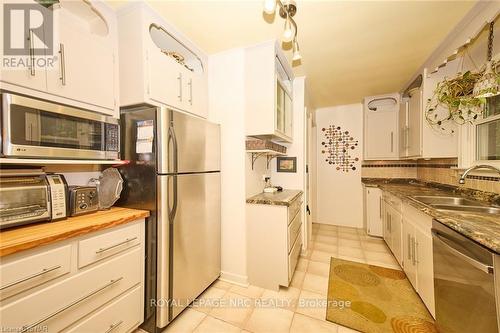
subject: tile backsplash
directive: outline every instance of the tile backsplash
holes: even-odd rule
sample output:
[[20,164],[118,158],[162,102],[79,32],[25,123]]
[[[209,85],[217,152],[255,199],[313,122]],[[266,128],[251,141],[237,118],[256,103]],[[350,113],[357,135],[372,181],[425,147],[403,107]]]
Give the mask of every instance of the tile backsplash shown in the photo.
[[409,161],[364,161],[362,165],[362,177],[367,178],[415,178],[420,180],[468,188],[472,189],[500,194],[500,176],[483,176],[469,175],[464,185],[457,184],[462,170],[457,169],[458,164],[456,158],[432,159],[426,160],[422,159]]

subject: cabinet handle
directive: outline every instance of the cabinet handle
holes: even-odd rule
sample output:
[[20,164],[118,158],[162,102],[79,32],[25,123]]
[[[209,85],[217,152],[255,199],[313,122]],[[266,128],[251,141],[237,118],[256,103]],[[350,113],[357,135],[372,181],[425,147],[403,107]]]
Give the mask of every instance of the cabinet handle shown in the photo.
[[379,216],[381,220],[382,218],[382,199],[383,198],[379,197]]
[[182,97],[183,99],[182,92],[182,73],[179,73],[178,79],[179,85],[179,96],[178,94],[179,101],[183,102],[182,101]]
[[60,43],[60,47],[59,51],[60,57],[60,72],[61,74],[60,79],[63,86],[66,85],[65,65],[65,57],[64,44]]
[[119,278],[112,280],[103,286],[74,301],[67,305],[61,308],[41,319],[29,325],[21,327],[23,328],[20,331],[20,333],[28,332],[35,327],[52,318],[70,308],[84,301],[102,291],[110,287],[124,278],[119,276]]
[[407,255],[408,259],[409,260],[413,259],[411,257],[411,238],[410,234],[407,234],[407,240],[408,256]]
[[30,61],[29,70],[30,68],[30,74],[33,76],[35,76],[36,72],[35,71],[35,63],[34,44],[34,39],[33,30],[31,29],[29,29],[29,41],[30,47],[29,51]]
[[192,105],[193,99],[193,94],[192,79],[189,79],[188,86],[189,84],[189,93],[190,91],[189,101],[190,105]]
[[111,332],[120,326],[123,322],[123,320],[119,320],[121,321],[115,323],[111,325],[110,326],[105,332],[105,333],[109,333]]
[[419,258],[418,253],[418,242],[415,238],[415,264],[418,264],[419,263],[418,256]]
[[115,248],[137,239],[139,237],[135,236],[137,237],[129,238],[125,239],[125,240],[110,246],[103,248],[101,248],[94,252],[97,254],[99,254],[101,253]]
[[394,137],[394,133],[392,131],[391,134],[391,153],[393,152],[394,144],[394,139],[393,141]]
[[41,271],[22,278],[7,284],[0,287],[0,290],[3,290],[18,284],[32,279],[53,271],[58,269],[62,267],[61,265],[58,265],[42,269]]
[[415,267],[416,264],[415,255],[415,241],[414,237],[411,238],[412,248],[412,263]]

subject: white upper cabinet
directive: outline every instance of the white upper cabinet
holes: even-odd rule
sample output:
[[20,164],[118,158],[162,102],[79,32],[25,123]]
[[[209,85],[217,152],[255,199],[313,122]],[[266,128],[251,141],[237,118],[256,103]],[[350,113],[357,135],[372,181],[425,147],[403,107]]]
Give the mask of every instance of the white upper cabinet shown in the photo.
[[246,135],[279,141],[292,142],[293,130],[293,73],[288,61],[276,41],[272,40],[252,47],[246,48],[245,55],[246,127]]
[[398,123],[399,103],[399,94],[390,94],[386,95],[367,97],[364,100],[364,160],[391,159],[398,159],[399,155],[398,151],[399,145]]
[[147,4],[140,2],[127,5],[118,12],[120,67],[120,81],[121,106],[127,106],[145,103],[156,105],[164,105],[203,117],[207,117],[208,112],[206,55],[176,29],[165,21],[151,8]]
[[[118,41],[116,17],[113,10],[100,1],[62,1],[47,9],[43,8],[40,10],[50,10],[53,16],[53,54],[31,55],[38,65],[24,70],[2,70],[1,80],[3,89],[33,96],[118,117]],[[42,42],[32,30],[23,32],[34,50]],[[48,26],[44,25],[44,35],[49,34]],[[16,30],[24,31],[22,24]]]
[[[400,112],[399,130],[402,134],[401,135],[403,149],[400,152],[400,158],[446,158],[457,157],[458,153],[458,140],[457,127],[451,120],[444,123],[445,131],[433,126],[427,121],[426,112],[428,106],[429,100],[433,98],[434,91],[438,83],[448,77],[453,77],[457,71],[456,62],[451,62],[446,66],[435,73],[429,74],[427,70],[413,81],[403,94],[402,103],[406,103],[406,112]],[[436,112],[446,114],[448,111],[442,106],[438,106]],[[404,119],[400,119],[403,115]]]

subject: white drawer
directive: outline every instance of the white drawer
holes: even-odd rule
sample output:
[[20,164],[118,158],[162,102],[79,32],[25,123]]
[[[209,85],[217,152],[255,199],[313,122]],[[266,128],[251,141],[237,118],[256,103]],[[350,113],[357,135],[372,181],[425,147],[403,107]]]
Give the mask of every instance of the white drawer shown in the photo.
[[289,278],[289,282],[292,279],[300,254],[302,242],[301,234],[300,231],[291,251],[289,254],[288,259]]
[[288,243],[288,252],[290,252],[298,233],[300,232],[300,230],[302,222],[302,214],[299,212],[288,226],[288,239],[287,237]]
[[288,208],[288,224],[290,224],[296,215],[300,210],[302,205],[302,195],[299,195],[294,201],[293,200]]
[[140,224],[136,223],[111,230],[107,230],[102,234],[84,239],[79,241],[78,246],[78,267],[81,268],[98,261],[121,252],[138,245],[141,241]]
[[70,272],[71,254],[71,245],[65,245],[54,249],[43,251],[39,253],[26,256],[10,261],[0,263],[0,300],[2,300],[34,287],[45,283]]
[[138,286],[122,295],[105,306],[100,310],[63,332],[70,333],[82,332],[80,333],[98,332],[120,333],[129,332],[137,327],[143,322],[143,309],[141,301],[143,296],[142,287]]
[[141,246],[134,249],[94,267],[49,286],[25,297],[0,307],[0,316],[2,320],[2,326],[14,329],[18,332],[23,332],[22,327],[27,331],[37,331],[58,332],[129,289],[141,282],[143,273],[142,268],[143,253]]

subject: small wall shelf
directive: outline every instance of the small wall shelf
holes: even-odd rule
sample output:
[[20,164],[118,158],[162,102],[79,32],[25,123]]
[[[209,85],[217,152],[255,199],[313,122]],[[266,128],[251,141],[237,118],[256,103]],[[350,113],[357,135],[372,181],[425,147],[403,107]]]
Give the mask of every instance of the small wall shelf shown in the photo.
[[268,149],[264,149],[260,150],[248,150],[245,152],[250,153],[251,153],[252,163],[252,170],[254,170],[254,165],[257,159],[263,156],[265,156],[267,161],[266,166],[268,170],[269,168],[269,164],[272,159],[279,156],[286,156],[286,153],[283,153],[276,151]]
[[122,160],[73,160],[39,159],[34,159],[12,158],[0,158],[0,164],[7,164],[14,165],[12,164],[25,165],[98,165],[120,165],[128,163]]

